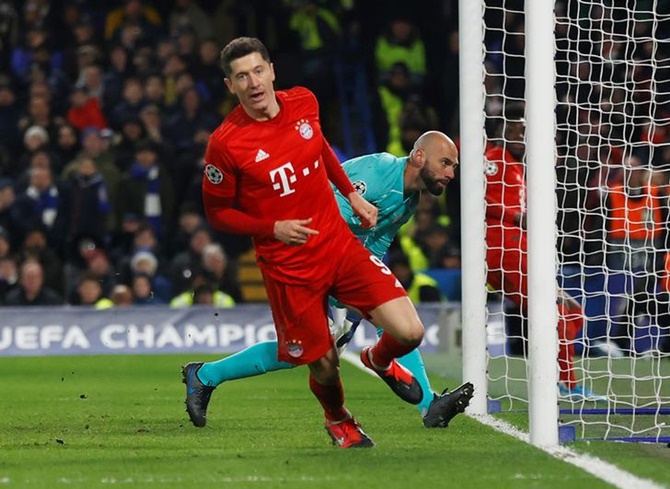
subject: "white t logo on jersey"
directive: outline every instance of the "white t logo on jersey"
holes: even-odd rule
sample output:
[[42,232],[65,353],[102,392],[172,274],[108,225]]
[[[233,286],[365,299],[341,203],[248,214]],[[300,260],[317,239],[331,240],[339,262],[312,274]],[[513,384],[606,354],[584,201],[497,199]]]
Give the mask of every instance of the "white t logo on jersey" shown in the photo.
[[273,189],[277,190],[281,189],[281,193],[280,196],[285,196],[294,193],[295,189],[291,188],[290,184],[296,183],[297,178],[291,162],[289,162],[269,172],[273,185]]

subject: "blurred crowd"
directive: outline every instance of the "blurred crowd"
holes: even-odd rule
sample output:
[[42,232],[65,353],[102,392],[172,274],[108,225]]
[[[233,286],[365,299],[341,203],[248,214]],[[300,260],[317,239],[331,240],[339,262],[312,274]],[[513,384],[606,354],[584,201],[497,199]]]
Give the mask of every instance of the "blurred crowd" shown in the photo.
[[[370,93],[370,112],[377,150],[407,155],[416,137],[427,129],[440,129],[456,137],[458,89],[457,1],[428,0],[419,12],[403,1],[305,0],[128,0],[101,2],[78,0],[0,0],[0,303],[7,305],[53,305],[169,304],[179,307],[201,302],[226,306],[245,301],[237,271],[238,258],[252,248],[250,238],[227,235],[210,229],[204,219],[200,191],[203,156],[208,137],[237,102],[225,88],[218,62],[221,47],[237,35],[259,36],[269,48],[278,73],[277,89],[302,84],[312,89],[320,100],[323,130],[336,148],[341,147],[339,65],[360,61]],[[427,198],[394,247],[394,263],[410,265],[410,273],[428,268],[459,268],[458,184],[446,199]],[[342,158],[357,156],[339,151]]]
[[[301,83],[314,91],[320,101],[323,130],[342,159],[355,156],[346,146],[343,113],[352,68],[365,82],[368,104],[363,110],[376,150],[406,156],[418,135],[429,129],[442,130],[458,141],[458,0],[423,0],[419,7],[400,0],[116,0],[103,3],[81,0],[0,0],[0,302],[4,304],[92,304],[117,299],[136,304],[170,303],[181,306],[200,301],[226,305],[246,301],[238,276],[238,259],[252,248],[250,238],[223,234],[207,227],[200,192],[203,155],[209,135],[237,102],[225,89],[218,61],[221,47],[238,35],[258,36],[269,47],[275,65],[279,90]],[[609,190],[624,186],[667,198],[670,108],[670,55],[667,44],[670,2],[637,1],[633,7],[593,5],[563,0],[556,1],[556,32],[559,235],[561,262],[624,267],[614,259],[617,243],[608,227]],[[523,0],[488,0],[485,12],[485,78],[488,145],[503,144],[506,106],[523,100],[525,83]],[[394,242],[388,262],[407,286],[424,269],[460,269],[460,185],[457,177],[443,198],[423,196],[416,214]],[[669,268],[670,261],[663,252],[648,259],[647,270]],[[652,238],[665,250],[667,233]],[[666,210],[653,215],[665,220]]]

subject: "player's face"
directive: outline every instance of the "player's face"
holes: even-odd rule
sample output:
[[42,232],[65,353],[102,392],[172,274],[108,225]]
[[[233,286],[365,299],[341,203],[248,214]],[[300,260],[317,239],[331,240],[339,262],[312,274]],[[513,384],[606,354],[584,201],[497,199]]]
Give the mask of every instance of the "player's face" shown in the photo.
[[458,156],[455,148],[449,147],[445,144],[440,144],[438,148],[433,148],[426,150],[424,158],[425,162],[420,172],[420,176],[427,190],[432,194],[438,196],[442,194],[448,184],[455,176],[455,172],[458,165]]
[[507,123],[505,134],[505,148],[516,158],[520,161],[523,157],[525,150],[525,127],[524,123],[511,121]]
[[273,84],[275,77],[273,65],[264,60],[259,53],[254,52],[231,62],[231,72],[230,77],[226,78],[225,82],[230,92],[236,95],[247,113],[252,117],[258,119],[265,119],[274,116],[273,110],[277,105]]

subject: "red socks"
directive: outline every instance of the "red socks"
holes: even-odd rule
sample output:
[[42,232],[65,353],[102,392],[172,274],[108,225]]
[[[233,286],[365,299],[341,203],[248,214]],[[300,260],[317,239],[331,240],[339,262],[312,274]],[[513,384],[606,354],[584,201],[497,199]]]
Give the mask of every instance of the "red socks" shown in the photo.
[[322,406],[327,420],[333,422],[341,421],[350,417],[349,411],[344,408],[344,393],[341,379],[338,378],[337,383],[332,385],[320,385],[310,373],[309,381],[310,389]]
[[559,318],[558,326],[559,346],[559,354],[558,358],[559,368],[559,379],[571,390],[577,384],[573,367],[574,351],[574,346],[573,342],[583,325],[583,317],[581,311],[576,309],[569,309],[563,305],[559,304],[558,308]]
[[393,360],[403,356],[412,351],[416,347],[401,344],[392,336],[384,331],[378,343],[370,350],[372,363],[381,369],[387,369]]

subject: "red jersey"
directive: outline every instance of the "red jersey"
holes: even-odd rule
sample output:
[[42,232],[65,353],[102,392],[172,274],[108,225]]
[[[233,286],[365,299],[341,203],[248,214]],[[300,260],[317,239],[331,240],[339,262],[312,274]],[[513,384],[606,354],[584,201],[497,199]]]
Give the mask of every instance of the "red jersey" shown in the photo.
[[[208,219],[214,227],[222,230],[253,235],[257,261],[263,272],[280,281],[297,284],[307,283],[332,272],[331,267],[338,261],[333,258],[345,252],[345,243],[351,232],[340,214],[329,180],[346,196],[355,190],[322,134],[318,117],[319,111],[316,99],[308,89],[298,87],[290,90],[275,92],[281,109],[274,118],[266,121],[256,121],[247,114],[241,105],[232,111],[210,138],[205,157],[205,175],[203,179],[203,196]],[[305,245],[293,246],[285,244],[274,237],[274,222],[280,220],[313,218],[310,227],[319,231],[319,235],[310,236]]]
[[487,232],[502,232],[503,226],[507,228],[512,227],[520,229],[515,222],[515,214],[525,211],[525,179],[523,163],[519,162],[508,152],[501,147],[493,147],[485,153],[485,172],[487,181],[486,190],[486,210]]

